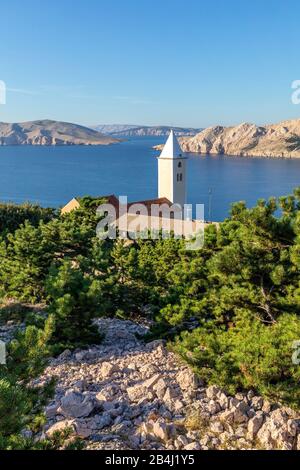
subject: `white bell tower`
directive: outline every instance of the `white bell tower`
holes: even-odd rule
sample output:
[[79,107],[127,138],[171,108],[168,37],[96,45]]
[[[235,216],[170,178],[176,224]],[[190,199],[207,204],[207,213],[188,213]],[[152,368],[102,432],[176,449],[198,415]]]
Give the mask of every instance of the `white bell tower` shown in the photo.
[[180,204],[182,211],[186,202],[186,197],[187,189],[186,185],[187,167],[186,169],[187,158],[182,155],[182,150],[172,129],[171,132],[158,160],[158,197],[160,198],[164,197],[168,199],[173,203]]

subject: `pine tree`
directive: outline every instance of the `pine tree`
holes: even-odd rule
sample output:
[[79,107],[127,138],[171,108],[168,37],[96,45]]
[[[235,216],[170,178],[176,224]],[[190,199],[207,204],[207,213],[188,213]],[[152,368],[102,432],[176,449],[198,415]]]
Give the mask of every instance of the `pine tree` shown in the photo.
[[36,378],[43,370],[47,362],[49,355],[48,343],[53,331],[54,326],[52,316],[46,321],[44,330],[31,326],[24,331],[19,331],[16,336],[7,346],[7,364],[1,366],[0,371],[0,449],[21,449],[34,447],[33,441],[22,436],[21,430],[29,430],[34,433],[40,430],[41,426],[44,422],[43,408],[53,392],[53,381],[49,381],[46,385],[35,387],[30,381]]
[[103,313],[103,307],[105,304],[103,297],[103,285],[101,281],[96,279],[92,279],[83,272],[79,266],[74,266],[71,261],[65,260],[58,268],[54,266],[51,269],[50,274],[46,282],[46,288],[49,298],[49,303],[48,312],[53,315],[55,323],[55,331],[52,336],[51,340],[52,344],[52,349],[56,354],[67,348],[72,349],[84,346],[91,343],[97,343],[101,340],[101,336],[93,323],[93,319]]

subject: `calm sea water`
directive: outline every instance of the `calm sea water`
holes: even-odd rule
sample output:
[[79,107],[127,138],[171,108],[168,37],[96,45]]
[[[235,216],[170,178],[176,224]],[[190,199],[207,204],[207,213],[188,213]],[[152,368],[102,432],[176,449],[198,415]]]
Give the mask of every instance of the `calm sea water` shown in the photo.
[[[157,153],[152,149],[153,145],[165,142],[166,138],[148,137],[146,138],[134,138],[120,144],[104,147],[37,147],[0,147],[0,200],[20,203],[26,201],[36,202],[44,206],[60,207],[75,196],[90,195],[96,196],[108,194],[127,195],[130,201],[157,197]],[[293,188],[300,185],[300,159],[273,159],[217,156],[200,156],[196,154],[188,154],[188,203],[205,203],[206,217],[208,219],[209,191],[211,191],[211,218],[216,221],[223,220],[228,214],[231,202],[245,200],[249,206],[254,205],[257,199],[289,194]]]

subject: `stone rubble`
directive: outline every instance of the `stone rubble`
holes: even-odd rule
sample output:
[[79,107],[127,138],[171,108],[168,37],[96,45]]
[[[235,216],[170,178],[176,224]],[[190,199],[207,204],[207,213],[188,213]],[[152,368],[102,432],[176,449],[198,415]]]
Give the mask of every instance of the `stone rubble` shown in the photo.
[[11,321],[7,321],[6,324],[0,324],[0,340],[4,342],[5,343],[7,343],[12,340],[16,332],[21,329],[25,330],[25,325],[24,323],[16,324],[15,322]]
[[204,387],[203,382],[174,354],[168,351],[164,341],[144,342],[141,338],[149,329],[133,322],[114,319],[99,319],[97,323],[101,332],[106,333],[102,344],[86,350],[65,351],[50,363],[39,382],[43,383],[53,376],[57,377],[55,399],[45,408],[47,420],[43,435],[52,435],[54,431],[70,428],[74,434],[86,440],[86,449],[102,449],[119,450],[123,449],[178,450],[237,449],[300,449],[300,415],[288,408],[268,402],[251,391],[246,394],[239,393],[234,396],[229,396],[217,386]]

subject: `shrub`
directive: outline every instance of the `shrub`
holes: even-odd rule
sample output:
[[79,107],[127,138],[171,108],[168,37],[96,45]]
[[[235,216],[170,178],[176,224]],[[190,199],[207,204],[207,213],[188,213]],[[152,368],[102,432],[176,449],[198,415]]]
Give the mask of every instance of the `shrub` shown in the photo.
[[0,232],[3,235],[14,232],[18,228],[27,221],[31,223],[34,226],[38,226],[41,220],[46,223],[53,219],[56,215],[55,209],[49,208],[43,208],[39,206],[30,203],[26,203],[19,205],[11,203],[0,203]]
[[20,449],[34,446],[33,442],[23,437],[21,431],[26,429],[36,433],[44,422],[44,418],[42,410],[53,391],[53,380],[45,385],[36,387],[30,382],[34,379],[42,372],[47,362],[49,353],[48,342],[53,330],[53,319],[49,318],[46,322],[43,330],[37,328],[33,326],[29,327],[24,331],[19,331],[14,339],[7,346],[7,364],[0,367],[0,449]]
[[84,346],[91,343],[97,343],[101,340],[101,336],[98,331],[97,327],[93,324],[93,319],[102,312],[102,308],[104,303],[102,293],[102,285],[101,281],[92,279],[88,276],[78,267],[72,266],[71,261],[65,260],[59,268],[53,266],[46,282],[46,287],[50,302],[48,309],[49,313],[52,314],[55,322],[55,330],[51,339],[53,351],[57,353],[65,349],[73,349]]
[[47,274],[55,252],[55,244],[50,240],[44,237],[41,226],[35,227],[27,222],[23,226],[14,232],[16,233],[7,235],[7,240],[0,242],[0,277],[2,294],[18,300],[33,302],[44,300],[44,288],[43,283]]
[[75,259],[79,256],[90,258],[97,242],[96,229],[98,218],[94,210],[81,209],[46,222],[42,221],[36,226],[27,221],[16,230],[0,240],[0,297],[4,298],[8,297],[26,302],[46,302],[45,280],[49,273],[50,266],[56,262],[57,266],[64,258]]
[[271,325],[266,325],[258,319],[253,319],[247,310],[240,312],[236,318],[234,325],[227,329],[213,324],[203,326],[190,333],[186,332],[182,333],[175,343],[174,348],[186,361],[192,365],[199,374],[211,384],[217,384],[225,388],[233,394],[238,390],[254,389],[261,394],[275,400],[286,402],[295,407],[300,407],[300,391],[299,387],[300,371],[300,366],[292,363],[293,341],[300,339],[300,317],[287,314],[281,316],[277,322]]

